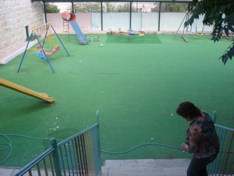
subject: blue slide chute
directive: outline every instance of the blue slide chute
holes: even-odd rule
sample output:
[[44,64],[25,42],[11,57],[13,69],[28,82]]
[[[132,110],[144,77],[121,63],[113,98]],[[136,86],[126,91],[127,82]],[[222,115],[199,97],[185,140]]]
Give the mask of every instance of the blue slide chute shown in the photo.
[[86,45],[84,44],[88,44],[88,40],[87,39],[82,32],[79,26],[76,21],[71,23],[70,23],[76,33],[76,35],[81,44]]
[[66,11],[62,13],[62,16],[63,20],[68,21],[73,28],[75,32],[77,37],[81,44],[86,45],[84,44],[88,44],[88,40],[87,39],[84,35],[76,21],[76,17],[75,13],[71,13],[71,12]]

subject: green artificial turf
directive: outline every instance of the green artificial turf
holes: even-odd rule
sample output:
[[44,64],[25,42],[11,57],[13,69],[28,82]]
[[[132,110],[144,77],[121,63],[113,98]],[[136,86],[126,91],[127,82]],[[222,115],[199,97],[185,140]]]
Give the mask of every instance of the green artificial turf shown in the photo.
[[[148,42],[135,43],[108,42],[109,38],[114,36],[100,35],[100,42],[93,41],[94,34],[90,34],[91,42],[87,45],[80,45],[74,34],[67,38],[61,38],[71,57],[69,57],[61,45],[59,51],[49,57],[51,63],[56,73],[52,72],[46,60],[39,59],[38,55],[35,50],[28,50],[19,73],[16,74],[22,55],[20,55],[6,65],[0,65],[0,77],[8,80],[39,92],[46,93],[50,96],[55,98],[55,104],[50,104],[43,101],[0,86],[0,134],[16,134],[10,137],[12,144],[12,154],[1,166],[23,166],[29,162],[49,147],[49,140],[31,139],[16,135],[23,135],[46,139],[53,137],[60,139],[64,139],[87,128],[95,123],[95,116],[96,110],[100,110],[100,135],[101,149],[106,151],[117,152],[125,151],[141,144],[150,143],[156,143],[179,147],[184,142],[186,129],[189,124],[175,113],[178,104],[184,101],[192,101],[199,107],[211,114],[217,110],[217,123],[232,128],[234,127],[233,114],[234,97],[233,92],[234,83],[233,74],[233,62],[229,61],[225,66],[218,59],[232,42],[224,39],[214,44],[210,36],[204,36],[188,35],[189,42],[185,43],[178,34],[174,40],[174,35],[152,35],[152,39],[157,37],[159,42],[152,43]],[[126,154],[113,155],[102,152],[101,156],[103,160],[109,159],[186,158],[191,156],[179,150],[160,146],[146,145]],[[1,151],[0,160],[1,162],[9,153],[9,149]],[[0,136],[0,143],[8,141],[4,136]],[[137,36],[133,36],[130,41],[135,40]],[[50,45],[45,48],[51,50]]]

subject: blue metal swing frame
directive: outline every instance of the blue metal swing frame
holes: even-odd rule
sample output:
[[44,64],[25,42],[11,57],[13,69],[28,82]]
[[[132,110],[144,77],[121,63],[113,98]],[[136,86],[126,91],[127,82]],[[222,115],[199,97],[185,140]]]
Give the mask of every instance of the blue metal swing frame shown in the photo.
[[[25,50],[21,59],[20,64],[18,68],[17,73],[19,73],[23,62],[28,48],[30,42],[33,36],[35,36],[35,37],[37,41],[37,42],[42,49],[40,53],[37,53],[42,56],[43,56],[45,60],[47,60],[48,63],[53,73],[55,73],[55,70],[53,68],[51,63],[44,50],[44,46],[45,42],[44,40],[42,44],[39,39],[37,33],[36,35],[35,30],[32,30],[32,32],[28,40]],[[44,26],[46,26],[46,33],[44,37],[46,40],[46,38],[48,34],[49,27],[51,27],[54,33],[59,40],[59,41],[65,50],[68,56],[70,56],[70,55],[62,41],[56,32],[54,28],[50,23],[47,23],[42,26],[46,25]]]

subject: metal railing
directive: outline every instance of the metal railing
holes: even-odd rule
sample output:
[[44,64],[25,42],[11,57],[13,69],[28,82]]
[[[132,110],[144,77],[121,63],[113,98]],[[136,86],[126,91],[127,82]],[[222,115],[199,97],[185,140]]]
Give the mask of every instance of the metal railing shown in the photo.
[[99,176],[101,171],[100,151],[99,134],[99,112],[97,111],[96,115],[97,123],[83,131],[70,137],[67,139],[57,144],[57,140],[54,138],[50,139],[51,147],[36,158],[28,164],[15,174],[15,176],[27,176],[25,175],[34,176],[94,176]]
[[234,133],[234,129],[229,128],[219,125],[215,124],[216,130],[218,135],[220,139],[220,152],[214,162],[213,161],[210,165],[209,164],[207,169],[209,174],[217,176],[218,175],[230,175],[234,174]]
[[[96,115],[97,123],[83,131],[70,137],[67,139],[57,144],[57,140],[53,138],[49,141],[51,142],[51,147],[36,158],[14,175],[17,176],[70,176],[100,176],[101,170],[100,150],[99,131],[99,112],[97,111]],[[215,123],[216,130],[220,139],[220,152],[215,161],[210,164],[207,168],[209,175],[232,175],[234,172],[234,129],[229,128],[216,124]]]

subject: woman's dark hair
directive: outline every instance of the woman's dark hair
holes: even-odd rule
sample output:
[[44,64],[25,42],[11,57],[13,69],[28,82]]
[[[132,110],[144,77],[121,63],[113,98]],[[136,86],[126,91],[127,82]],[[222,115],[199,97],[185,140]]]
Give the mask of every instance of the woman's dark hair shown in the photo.
[[179,116],[186,117],[190,117],[188,118],[193,119],[202,115],[200,109],[196,107],[193,103],[186,101],[184,102],[182,102],[177,109],[176,112]]

